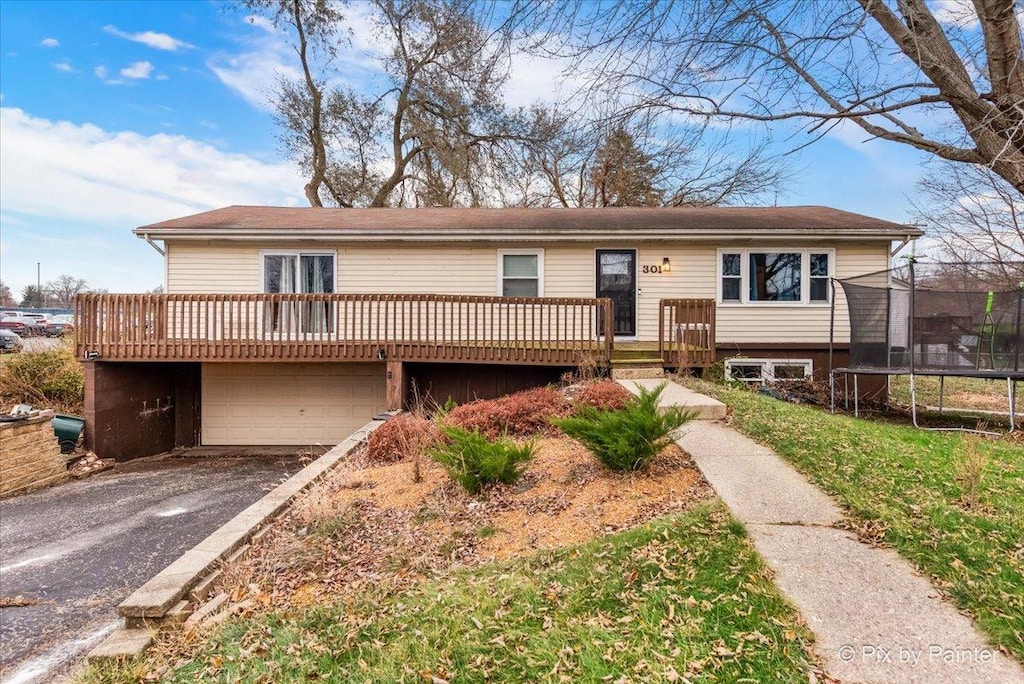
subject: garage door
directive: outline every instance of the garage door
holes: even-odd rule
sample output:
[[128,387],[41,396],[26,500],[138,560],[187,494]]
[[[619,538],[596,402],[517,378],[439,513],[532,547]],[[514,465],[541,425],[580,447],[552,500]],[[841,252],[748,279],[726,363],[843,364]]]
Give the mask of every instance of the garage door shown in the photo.
[[343,440],[385,408],[385,364],[240,364],[202,364],[202,444],[207,445],[333,445]]

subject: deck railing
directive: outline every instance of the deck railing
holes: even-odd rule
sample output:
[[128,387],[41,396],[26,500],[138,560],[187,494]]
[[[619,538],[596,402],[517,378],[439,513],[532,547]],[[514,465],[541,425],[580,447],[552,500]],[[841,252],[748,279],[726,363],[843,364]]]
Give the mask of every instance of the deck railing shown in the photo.
[[714,299],[662,299],[659,308],[659,350],[666,365],[677,368],[700,367],[710,367],[715,361],[715,319],[716,309]]
[[574,365],[587,358],[603,364],[610,360],[613,341],[611,300],[584,298],[529,298],[444,295],[322,294],[234,294],[127,295],[87,294],[76,298],[76,349],[81,358],[133,361],[250,361],[391,360]]

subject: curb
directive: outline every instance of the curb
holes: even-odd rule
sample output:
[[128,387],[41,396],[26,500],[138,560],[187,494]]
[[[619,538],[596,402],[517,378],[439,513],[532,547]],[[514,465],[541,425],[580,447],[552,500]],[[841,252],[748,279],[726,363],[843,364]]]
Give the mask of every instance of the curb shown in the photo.
[[[90,661],[117,658],[126,658],[141,654],[153,641],[141,638],[139,625],[151,622],[156,626],[166,618],[192,590],[214,571],[216,565],[243,547],[265,524],[278,515],[300,494],[322,478],[384,422],[385,418],[370,421],[332,449],[305,467],[223,525],[148,581],[118,606],[118,613],[125,618],[126,627],[116,631],[88,655]],[[126,638],[128,631],[133,638]]]

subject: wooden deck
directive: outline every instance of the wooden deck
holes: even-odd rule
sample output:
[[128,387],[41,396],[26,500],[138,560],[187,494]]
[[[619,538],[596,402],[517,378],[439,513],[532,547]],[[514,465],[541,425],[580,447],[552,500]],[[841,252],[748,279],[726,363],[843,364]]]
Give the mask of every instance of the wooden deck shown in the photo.
[[104,295],[86,294],[76,298],[76,350],[80,358],[121,361],[282,362],[392,360],[573,366],[585,360],[607,365],[613,352],[612,303],[609,299],[571,298],[529,298],[423,295],[280,294]]
[[[115,361],[238,362],[380,361],[449,362],[573,366],[585,361],[607,366],[613,356],[613,303],[607,298],[524,298],[440,295],[264,294],[113,295],[87,294],[76,297],[76,351],[80,358]],[[715,362],[715,306],[713,300],[668,299],[660,301],[659,339],[655,342],[623,343],[648,350],[668,367],[706,367]]]

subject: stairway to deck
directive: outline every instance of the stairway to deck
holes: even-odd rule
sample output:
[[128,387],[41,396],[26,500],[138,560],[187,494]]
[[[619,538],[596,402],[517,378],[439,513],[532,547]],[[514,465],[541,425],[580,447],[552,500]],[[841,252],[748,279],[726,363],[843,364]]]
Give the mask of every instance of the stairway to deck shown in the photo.
[[635,379],[658,378],[664,377],[664,359],[660,356],[658,342],[626,342],[616,344],[613,350],[611,361],[612,377],[616,379]]

